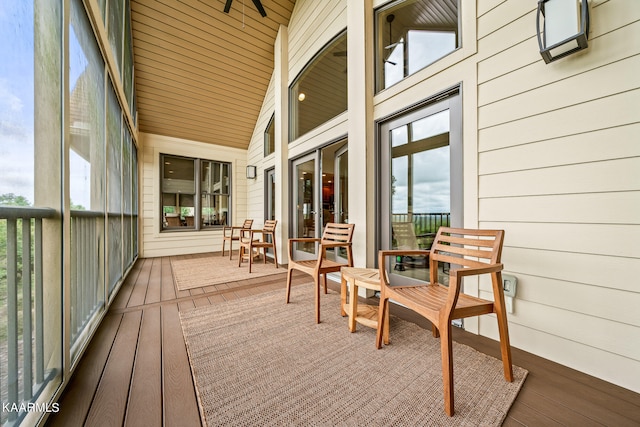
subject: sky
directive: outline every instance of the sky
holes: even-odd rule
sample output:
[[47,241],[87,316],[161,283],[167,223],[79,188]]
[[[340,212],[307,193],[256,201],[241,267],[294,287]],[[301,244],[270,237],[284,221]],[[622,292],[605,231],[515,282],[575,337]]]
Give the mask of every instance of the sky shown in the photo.
[[[397,157],[392,160],[392,174],[395,178],[394,187],[395,192],[392,197],[392,213],[407,213],[409,189],[408,171],[409,161],[412,161],[412,177],[413,213],[437,213],[450,212],[450,156],[449,145],[412,154],[411,159],[407,156]],[[391,139],[392,147],[397,147],[408,143],[408,128],[411,127],[412,141],[416,141],[433,136],[449,132],[449,110],[445,110],[415,121],[407,125],[391,130]]]
[[34,121],[33,42],[33,2],[17,0],[3,0],[0,10],[0,58],[4,58],[0,63],[0,194],[12,193],[26,197],[31,203],[34,199],[33,194],[34,135],[33,128]]
[[[0,11],[0,58],[7,59],[0,62],[0,194],[12,193],[26,197],[32,204],[34,200],[34,17],[33,2],[21,0],[2,0]],[[72,152],[70,156],[70,164],[72,187],[71,199],[77,204],[88,206],[89,198],[88,190],[82,183],[87,181],[90,171],[88,163]],[[72,26],[69,33],[70,43],[69,74],[72,88],[88,64]]]

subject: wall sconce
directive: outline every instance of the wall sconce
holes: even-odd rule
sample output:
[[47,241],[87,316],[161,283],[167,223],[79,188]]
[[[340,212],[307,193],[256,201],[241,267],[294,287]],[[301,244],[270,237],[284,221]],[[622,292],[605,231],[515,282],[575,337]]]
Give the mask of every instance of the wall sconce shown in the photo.
[[541,54],[546,64],[569,55],[577,51],[587,48],[587,43],[589,28],[589,13],[587,0],[539,0],[536,21],[537,36]]
[[248,165],[246,168],[246,178],[249,179],[256,179],[257,175],[257,170],[256,166],[252,165]]

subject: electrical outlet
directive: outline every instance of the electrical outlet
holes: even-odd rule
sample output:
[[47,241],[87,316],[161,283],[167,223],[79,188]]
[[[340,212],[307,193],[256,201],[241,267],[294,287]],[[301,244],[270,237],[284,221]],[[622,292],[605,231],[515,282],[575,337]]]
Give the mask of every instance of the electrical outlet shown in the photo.
[[515,297],[517,284],[517,278],[514,276],[506,274],[502,274],[503,284],[503,288],[505,296],[514,297]]

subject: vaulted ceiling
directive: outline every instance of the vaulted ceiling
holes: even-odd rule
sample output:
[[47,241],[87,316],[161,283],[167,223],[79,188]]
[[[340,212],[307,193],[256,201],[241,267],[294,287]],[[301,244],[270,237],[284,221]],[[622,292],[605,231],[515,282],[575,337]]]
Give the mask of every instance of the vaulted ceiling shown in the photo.
[[226,0],[131,0],[136,92],[139,130],[144,132],[244,149],[248,147],[273,70],[274,43],[280,24],[287,26],[296,0],[261,0],[267,15],[262,17],[251,0],[234,0],[228,13],[224,12]]

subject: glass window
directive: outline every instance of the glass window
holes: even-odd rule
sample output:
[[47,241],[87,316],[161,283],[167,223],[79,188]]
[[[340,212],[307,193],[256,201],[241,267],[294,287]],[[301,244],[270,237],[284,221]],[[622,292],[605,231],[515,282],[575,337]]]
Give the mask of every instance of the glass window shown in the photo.
[[408,76],[420,70],[457,49],[460,45],[459,30],[459,11],[458,0],[410,0],[397,2],[377,11],[375,16],[376,30],[376,90],[379,91],[391,86]]
[[273,114],[270,120],[264,133],[264,156],[267,156],[275,151],[275,122]]
[[[162,194],[162,221],[161,230],[196,230],[209,227],[221,226],[230,224],[230,214],[231,168],[229,163],[180,157],[167,155],[162,155],[162,178],[161,182]],[[199,191],[200,197],[196,197]]]
[[123,153],[122,144],[122,115],[115,91],[110,82],[108,93],[107,126],[107,185],[108,201],[107,205],[108,219],[107,225],[108,241],[108,277],[109,295],[114,291],[123,274],[122,209],[122,194],[123,172],[122,157]]
[[202,160],[201,165],[201,219],[203,227],[219,225],[228,225],[230,189],[229,175],[230,165],[226,163]]
[[346,31],[338,36],[314,57],[292,84],[289,91],[291,116],[290,123],[290,141],[295,139],[334,117],[347,110],[347,35]]

